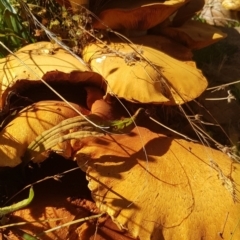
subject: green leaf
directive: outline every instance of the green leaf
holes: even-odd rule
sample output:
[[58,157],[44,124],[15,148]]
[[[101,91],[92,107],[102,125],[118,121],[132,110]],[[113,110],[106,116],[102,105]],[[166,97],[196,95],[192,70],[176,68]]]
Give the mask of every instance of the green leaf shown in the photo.
[[21,237],[25,240],[37,240],[39,239],[23,231],[23,235]]
[[133,130],[133,129],[136,125],[138,120],[144,115],[145,111],[143,108],[139,108],[132,117],[126,118],[121,120],[117,120],[109,122],[110,130],[108,130],[112,133],[115,133],[124,134],[128,133]]
[[[32,235],[27,233],[24,231],[20,229],[17,229],[18,235],[22,238],[20,239],[27,240],[37,240],[40,239],[33,236]],[[14,230],[16,231],[15,227]]]
[[28,198],[21,201],[15,204],[10,205],[12,206],[8,206],[1,208],[0,209],[0,217],[4,216],[5,215],[13,212],[25,207],[30,204],[34,197],[34,192],[32,186],[29,191],[29,196]]
[[17,13],[13,6],[9,3],[9,0],[0,0],[0,1],[5,8],[11,12],[15,14]]
[[15,234],[20,238],[18,239],[29,240],[37,240],[40,238],[35,237],[32,235],[28,233],[27,233],[24,231],[18,228],[14,227],[12,227],[12,230],[14,233]]

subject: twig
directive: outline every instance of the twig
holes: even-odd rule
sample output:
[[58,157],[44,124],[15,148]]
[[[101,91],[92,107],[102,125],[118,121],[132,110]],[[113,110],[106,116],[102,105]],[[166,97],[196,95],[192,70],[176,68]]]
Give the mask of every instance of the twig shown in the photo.
[[172,129],[161,123],[155,119],[149,116],[149,119],[153,121],[166,129],[178,135],[183,137],[188,140],[195,142],[199,142],[198,141],[191,138]]
[[41,236],[47,233],[60,229],[64,227],[65,227],[78,223],[86,221],[97,218],[101,217],[104,213],[103,213],[96,215],[92,216],[79,219],[69,222],[66,223],[59,226],[57,226],[55,227],[42,232],[42,233],[35,235],[37,237]]
[[54,179],[55,180],[61,178],[62,176],[63,175],[76,170],[79,170],[79,167],[74,168],[69,170],[67,170],[59,174],[51,175],[53,176],[48,176],[42,179],[30,184],[26,186],[15,194],[5,202],[4,206],[13,199],[19,194],[25,190],[26,189],[37,184],[50,179]]

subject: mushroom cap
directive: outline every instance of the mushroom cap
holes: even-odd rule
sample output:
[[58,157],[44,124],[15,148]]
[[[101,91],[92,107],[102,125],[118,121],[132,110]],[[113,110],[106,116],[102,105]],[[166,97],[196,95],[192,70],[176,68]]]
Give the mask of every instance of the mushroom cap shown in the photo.
[[44,74],[49,71],[56,70],[62,71],[68,73],[74,70],[85,71],[89,70],[86,66],[65,50],[61,48],[57,45],[49,42],[38,42],[26,46],[17,51],[14,55],[10,54],[5,58],[0,60],[0,76],[1,80],[0,87],[0,97],[5,89],[13,85],[16,81],[20,79],[31,80],[37,80],[41,79]]
[[[1,60],[0,66],[1,64],[0,75],[1,79],[0,88],[0,105],[3,110],[8,96],[10,92],[21,93],[28,90],[31,91],[31,88],[41,85],[41,79],[43,79],[51,85],[56,87],[61,84],[66,84],[65,88],[69,84],[76,85],[80,84],[85,85],[89,85],[101,88],[104,92],[106,85],[104,79],[99,74],[92,72],[88,72],[89,68],[84,65],[77,59],[69,53],[58,46],[50,43],[51,42],[38,42],[40,43],[31,44],[24,47],[15,53],[16,57],[12,55],[7,56],[6,58]],[[37,101],[44,100],[44,98],[41,98]],[[22,60],[26,65],[26,66],[21,63]],[[41,92],[37,93],[44,96]],[[21,59],[20,62],[17,58]]]
[[[199,144],[167,137],[150,131],[144,128],[137,127],[130,134],[126,135],[104,136],[105,137],[83,139],[83,148],[79,150],[75,157],[81,169],[86,172],[89,189],[96,204],[102,212],[107,212],[118,225],[120,229],[127,230],[135,239],[150,239],[154,240],[165,239],[220,239],[218,233],[224,224],[224,238],[240,239],[240,228],[235,228],[239,221],[240,211],[240,202],[234,200],[239,199],[240,175],[240,164],[234,162],[225,154]],[[148,162],[143,150],[144,145],[148,158]],[[216,169],[210,162],[215,163]]]
[[[104,10],[115,9],[123,9],[127,10],[136,8],[147,5],[155,4],[159,3],[167,5],[184,4],[192,0],[172,0],[168,1],[156,0],[155,1],[151,0],[124,0],[118,1],[112,0],[114,1],[103,0],[102,3],[101,3],[97,5],[97,9],[95,11],[96,13],[100,13],[104,11]],[[95,5],[97,4],[96,2]]]
[[[79,115],[73,109],[69,107],[66,103],[58,101],[42,101],[27,107],[17,114],[17,116],[1,131],[0,138],[0,167],[15,167],[22,162],[21,156],[22,158],[29,144],[39,135],[46,130],[51,128],[55,126],[65,119],[73,117]],[[73,103],[71,103],[74,107],[85,115],[89,114],[89,111]],[[62,151],[65,150],[65,156],[69,154],[70,149],[67,143],[63,143],[66,145],[62,149]],[[42,156],[43,161],[47,156]]]
[[146,30],[153,27],[167,19],[171,15],[175,12],[189,0],[181,0],[179,1],[171,0],[163,2],[161,1],[149,1],[111,1],[107,4],[104,5],[104,9],[98,16],[101,21],[97,20],[93,20],[93,28],[100,29],[106,29],[108,28],[120,30],[123,29]]
[[240,0],[224,0],[222,1],[222,5],[225,9],[229,10],[233,10],[240,11]]
[[169,37],[181,43],[187,47],[191,49],[200,49],[210,45],[220,40],[225,38],[227,35],[220,30],[216,28],[205,23],[199,22],[200,21],[189,20],[179,27],[166,27],[159,29],[158,28],[158,33],[167,37]]
[[[102,75],[106,80],[108,85],[107,92],[112,93],[119,97],[135,103],[150,103],[181,104],[194,99],[200,95],[207,88],[207,81],[200,70],[196,69],[195,64],[190,61],[181,61],[171,57],[162,51],[162,49],[168,51],[173,46],[177,47],[168,40],[169,47],[164,37],[158,36],[152,36],[148,35],[132,39],[132,42],[137,44],[120,43],[117,39],[111,39],[111,43],[107,45],[99,44],[91,44],[83,49],[83,59],[88,62],[92,69]],[[134,51],[135,50],[142,52],[142,56]],[[186,51],[180,50],[187,56]]]
[[205,3],[205,0],[190,0],[190,1],[180,8],[175,15],[172,20],[172,25],[176,27],[176,26],[180,26],[184,24],[187,20],[191,19],[196,13],[202,9]]

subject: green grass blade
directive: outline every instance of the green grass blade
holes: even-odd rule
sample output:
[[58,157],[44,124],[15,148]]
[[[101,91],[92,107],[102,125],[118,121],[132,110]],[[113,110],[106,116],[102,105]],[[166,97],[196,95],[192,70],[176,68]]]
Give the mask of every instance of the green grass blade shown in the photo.
[[0,217],[4,216],[5,215],[13,212],[25,207],[30,204],[34,197],[34,192],[32,186],[29,191],[29,196],[28,198],[21,201],[15,204],[10,205],[12,206],[8,206],[1,208],[0,209]]

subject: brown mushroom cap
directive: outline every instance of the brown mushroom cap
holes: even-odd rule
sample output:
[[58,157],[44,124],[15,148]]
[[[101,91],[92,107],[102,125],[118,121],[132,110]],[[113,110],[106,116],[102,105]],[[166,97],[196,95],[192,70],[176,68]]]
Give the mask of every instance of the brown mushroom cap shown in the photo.
[[[75,157],[81,169],[87,172],[88,186],[97,205],[102,212],[107,212],[118,225],[120,229],[126,230],[137,239],[150,239],[154,240],[165,239],[221,239],[218,235],[219,230],[225,225],[223,236],[227,239],[231,238],[236,240],[240,239],[240,228],[235,226],[239,224],[240,208],[239,198],[240,192],[240,164],[234,163],[223,153],[195,143],[171,138],[151,132],[144,128],[138,127],[129,135],[106,136],[99,138],[84,139],[83,147]],[[145,146],[148,157],[148,162],[141,146]],[[141,133],[142,139],[138,138]]]
[[[160,36],[144,36],[132,40],[135,44],[120,43],[115,39],[111,39],[111,43],[107,45],[99,44],[91,44],[83,50],[83,57],[90,65],[92,69],[100,74],[107,80],[108,84],[107,92],[116,94],[119,97],[137,103],[150,103],[181,104],[194,99],[200,95],[207,87],[207,82],[201,71],[197,69],[192,62],[183,62],[171,57],[162,51],[162,48],[166,50],[171,48],[171,41],[167,47],[165,38]],[[138,52],[142,52],[142,56],[134,51],[135,48]],[[185,54],[187,52],[181,50]]]
[[185,22],[193,17],[196,13],[196,12],[200,11],[203,7],[205,3],[205,0],[191,0],[183,6],[178,10],[176,14],[173,18],[172,21],[172,25],[176,27],[179,26],[180,26],[185,23]]
[[[24,109],[1,131],[0,140],[0,167],[15,167],[22,162],[21,156],[22,158],[29,144],[39,135],[44,131],[53,127],[65,119],[73,117],[79,115],[73,109],[69,107],[66,103],[57,101],[43,101],[32,105]],[[84,114],[88,114],[90,112],[83,108],[78,105],[71,103],[75,108]],[[66,155],[69,155],[68,151],[71,151],[66,142],[65,150]],[[43,160],[47,156],[43,156]]]
[[158,29],[158,33],[167,37],[169,37],[181,43],[187,47],[191,49],[200,49],[210,45],[220,40],[225,38],[227,35],[220,30],[212,26],[207,25],[209,24],[198,22],[200,21],[189,20],[179,27],[166,27]]
[[[133,1],[111,1],[103,6],[104,9],[99,15],[101,22],[95,19],[92,26],[97,29],[106,29],[108,28],[121,30],[122,29],[146,30],[153,27],[167,19],[171,15],[187,2],[188,0],[177,1],[173,0],[165,1],[165,2],[159,1],[155,1],[155,2],[147,0],[143,1]],[[158,4],[157,2],[162,2]],[[101,23],[103,21],[104,25]]]

